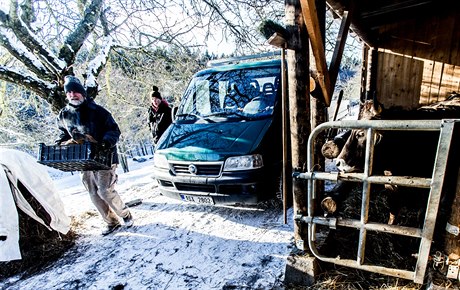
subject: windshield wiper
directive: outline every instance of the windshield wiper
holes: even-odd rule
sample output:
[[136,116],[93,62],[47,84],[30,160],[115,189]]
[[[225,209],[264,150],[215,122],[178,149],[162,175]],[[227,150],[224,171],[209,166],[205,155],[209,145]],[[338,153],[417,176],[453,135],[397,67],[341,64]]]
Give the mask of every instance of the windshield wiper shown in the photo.
[[211,123],[215,122],[211,120],[207,117],[209,116],[201,116],[197,114],[191,113],[183,113],[185,114],[180,114],[176,115],[176,118],[182,118],[185,120],[192,120],[194,121],[203,120],[210,123]]
[[177,114],[176,117],[177,118],[182,118],[187,119],[191,117],[194,119],[202,119],[202,117],[196,114],[192,113],[185,113],[181,114]]
[[215,112],[207,114],[206,117],[222,116],[226,116],[233,113],[230,111],[218,111],[220,112]]
[[225,110],[227,111],[223,111],[211,113],[205,116],[208,117],[223,117],[236,116],[242,119],[247,120],[253,119],[253,116],[249,116],[246,114],[240,111],[236,110]]

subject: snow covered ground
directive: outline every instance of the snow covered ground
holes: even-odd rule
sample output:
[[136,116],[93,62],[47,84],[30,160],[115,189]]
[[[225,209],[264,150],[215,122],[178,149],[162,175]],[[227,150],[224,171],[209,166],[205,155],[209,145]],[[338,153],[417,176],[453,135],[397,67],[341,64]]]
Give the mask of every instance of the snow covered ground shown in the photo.
[[113,234],[103,237],[100,233],[104,226],[102,219],[96,211],[81,183],[79,174],[73,175],[50,171],[65,204],[67,214],[81,221],[76,230],[80,236],[75,245],[62,258],[39,273],[27,278],[13,277],[0,282],[0,289],[195,289],[285,289],[282,285],[287,255],[292,251],[293,233],[292,208],[288,213],[288,224],[284,224],[282,209],[257,209],[222,207],[214,207],[180,202],[161,196],[152,177],[152,159],[145,162],[130,162],[130,171],[125,173],[119,168],[119,180],[116,188],[125,202],[142,198],[142,204],[131,208],[135,221],[133,228],[123,228]]

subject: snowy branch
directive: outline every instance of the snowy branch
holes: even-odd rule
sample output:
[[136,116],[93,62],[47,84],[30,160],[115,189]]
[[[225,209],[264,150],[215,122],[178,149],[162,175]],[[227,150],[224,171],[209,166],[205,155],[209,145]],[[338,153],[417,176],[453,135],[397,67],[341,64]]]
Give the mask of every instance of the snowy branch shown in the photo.
[[76,27],[74,31],[68,36],[64,44],[59,53],[59,58],[65,60],[69,64],[73,64],[77,53],[90,33],[93,31],[100,16],[103,4],[103,0],[92,0],[91,4],[87,7],[84,13],[84,17]]
[[99,74],[105,66],[111,49],[112,48],[113,40],[111,36],[107,36],[103,38],[103,43],[104,43],[99,52],[92,60],[89,64],[86,71],[86,77],[85,75],[86,81],[87,91],[88,95],[94,98],[97,94],[97,88],[98,86],[96,81]]
[[11,2],[10,9],[9,21],[5,22],[4,21],[4,25],[13,30],[16,36],[29,50],[34,51],[36,55],[40,56],[42,63],[51,71],[46,75],[41,77],[46,77],[49,79],[53,79],[52,76],[63,70],[65,67],[65,63],[57,58],[48,48],[47,45],[37,38],[36,36],[28,27],[18,16],[17,9],[17,2],[12,0]]
[[[144,68],[134,68],[130,66],[130,58],[141,58],[158,50],[177,53],[183,52],[187,54],[198,50],[206,46],[207,42],[215,40],[213,33],[220,33],[222,41],[231,34],[241,52],[252,50],[258,42],[258,35],[252,31],[258,22],[283,8],[281,0],[210,0],[112,1],[96,0],[74,1],[49,0],[45,1],[23,0],[3,0],[0,11],[0,39],[1,53],[7,52],[1,62],[0,79],[16,84],[36,93],[42,98],[51,104],[54,111],[61,109],[65,104],[63,80],[66,75],[83,73],[89,96],[94,98],[98,93],[97,78],[107,64],[110,52],[121,49],[126,50],[122,59],[117,59],[116,65],[131,74],[138,69],[143,72]],[[18,72],[17,67],[23,68],[23,72]]]
[[7,49],[14,57],[20,61],[31,71],[37,75],[42,76],[49,76],[49,72],[42,64],[35,55],[31,52],[21,43],[15,42],[15,37],[12,33],[5,28],[0,25],[0,45]]
[[64,106],[65,106],[65,97],[62,91],[60,94],[58,91],[57,85],[49,82],[46,82],[34,76],[21,71],[10,68],[4,66],[0,66],[0,79],[19,85],[28,89],[43,97],[47,102],[51,104],[54,109],[58,110]]

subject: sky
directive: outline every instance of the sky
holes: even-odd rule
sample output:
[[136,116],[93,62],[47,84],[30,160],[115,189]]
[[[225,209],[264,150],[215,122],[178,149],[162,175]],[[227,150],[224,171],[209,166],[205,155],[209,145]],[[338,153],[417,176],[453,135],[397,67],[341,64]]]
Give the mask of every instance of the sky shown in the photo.
[[[131,208],[135,220],[134,227],[121,229],[107,236],[101,236],[104,223],[91,202],[88,195],[81,184],[79,174],[64,173],[49,168],[49,172],[64,203],[67,215],[82,221],[75,231],[80,236],[75,245],[61,258],[41,272],[26,278],[16,276],[0,282],[0,289],[180,289],[284,289],[282,285],[287,257],[293,246],[293,229],[292,218],[288,219],[288,224],[284,224],[282,210],[278,209],[256,209],[208,206],[186,203],[161,196],[152,177],[153,163],[151,158],[144,162],[129,161],[130,172],[125,173],[118,167],[119,179],[116,188],[125,202],[136,199],[142,199],[142,204]],[[291,209],[287,216],[292,217]]]

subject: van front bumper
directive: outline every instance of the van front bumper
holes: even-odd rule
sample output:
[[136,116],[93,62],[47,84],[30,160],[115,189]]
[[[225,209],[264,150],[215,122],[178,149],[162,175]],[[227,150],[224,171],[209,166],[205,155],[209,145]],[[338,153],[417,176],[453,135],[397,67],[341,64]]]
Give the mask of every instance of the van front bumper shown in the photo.
[[254,205],[261,201],[269,198],[267,187],[269,177],[263,169],[259,169],[243,171],[224,172],[219,177],[212,177],[188,175],[171,175],[168,170],[154,168],[154,178],[158,181],[160,193],[168,197],[185,201],[221,205]]

